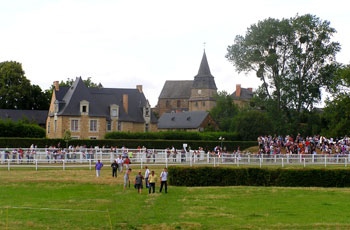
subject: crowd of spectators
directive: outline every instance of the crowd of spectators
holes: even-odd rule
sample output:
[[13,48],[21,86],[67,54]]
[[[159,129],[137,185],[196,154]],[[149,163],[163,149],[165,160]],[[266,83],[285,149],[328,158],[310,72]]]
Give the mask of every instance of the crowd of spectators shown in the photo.
[[294,138],[291,134],[284,137],[275,135],[275,136],[268,135],[264,136],[259,136],[258,139],[259,150],[259,154],[279,154],[283,153],[292,154],[335,154],[344,155],[350,153],[350,138],[346,136],[343,138],[329,138],[319,135],[310,136],[304,137],[299,134]]

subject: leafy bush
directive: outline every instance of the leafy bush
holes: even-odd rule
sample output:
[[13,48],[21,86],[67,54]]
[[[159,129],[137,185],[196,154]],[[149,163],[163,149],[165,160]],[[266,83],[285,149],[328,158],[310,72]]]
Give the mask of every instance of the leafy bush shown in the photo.
[[243,168],[221,167],[185,167],[169,166],[169,183],[176,186],[272,186],[295,187],[350,187],[350,170],[346,169],[287,169],[265,168]]

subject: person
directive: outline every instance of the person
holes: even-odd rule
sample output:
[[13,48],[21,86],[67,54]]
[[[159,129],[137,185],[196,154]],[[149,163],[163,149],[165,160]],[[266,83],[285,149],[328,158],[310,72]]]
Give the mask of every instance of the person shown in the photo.
[[167,181],[168,173],[167,168],[163,168],[165,169],[161,172],[160,176],[161,182],[160,190],[159,192],[161,193],[164,186],[165,192],[166,194],[167,192]]
[[145,166],[145,170],[146,168],[144,177],[145,179],[145,184],[146,188],[149,188],[149,184],[148,180],[150,172],[150,169],[149,171],[148,166]]
[[152,189],[152,193],[155,193],[155,185],[157,180],[157,176],[153,170],[152,169],[151,173],[148,178],[149,188],[149,195],[151,192]]
[[139,191],[137,192],[141,194],[143,186],[143,181],[142,181],[144,178],[141,173],[141,172],[140,170],[136,176],[135,181],[135,188]]
[[124,175],[124,191],[128,185],[128,183],[130,188],[130,179],[129,179],[131,171],[132,171],[130,167],[128,170],[127,169]]
[[114,160],[112,164],[111,163],[112,171],[112,177],[117,177],[117,171],[118,165],[117,160]]
[[123,167],[123,163],[124,161],[121,156],[120,154],[119,156],[116,161],[117,161],[118,167],[118,171],[121,172],[122,172]]
[[100,177],[100,172],[103,166],[103,164],[99,159],[95,165],[96,175],[96,177]]
[[123,165],[125,165],[125,169],[127,170],[128,169],[131,162],[130,163],[130,158],[129,157],[125,157],[124,160]]

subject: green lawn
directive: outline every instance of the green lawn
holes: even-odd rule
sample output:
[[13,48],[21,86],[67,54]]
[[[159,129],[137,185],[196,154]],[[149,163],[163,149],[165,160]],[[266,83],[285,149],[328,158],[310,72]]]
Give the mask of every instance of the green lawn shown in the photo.
[[[290,188],[268,187],[179,187],[169,186],[167,195],[158,193],[149,195],[147,191],[143,189],[143,194],[138,194],[132,186],[124,192],[122,186],[122,175],[118,175],[118,179],[112,178],[109,168],[105,167],[100,178],[96,178],[94,171],[82,169],[57,170],[41,170],[17,169],[9,171],[0,168],[0,229],[149,229],[350,229],[350,188]],[[158,175],[162,169],[154,169]],[[135,169],[131,178],[137,174]]]

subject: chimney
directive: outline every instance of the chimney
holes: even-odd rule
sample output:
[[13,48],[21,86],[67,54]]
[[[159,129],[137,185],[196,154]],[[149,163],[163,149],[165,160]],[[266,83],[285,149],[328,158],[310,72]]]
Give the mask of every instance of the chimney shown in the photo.
[[142,85],[136,85],[136,87],[141,94],[142,92]]
[[241,84],[236,84],[236,97],[240,97],[241,95]]
[[123,94],[123,107],[126,113],[128,114],[128,94]]
[[59,81],[54,81],[53,84],[56,91],[59,91]]

